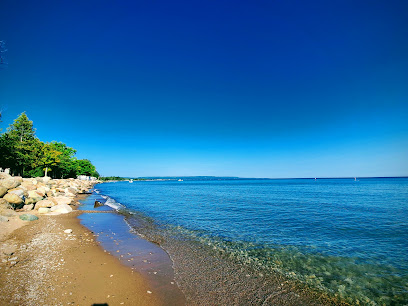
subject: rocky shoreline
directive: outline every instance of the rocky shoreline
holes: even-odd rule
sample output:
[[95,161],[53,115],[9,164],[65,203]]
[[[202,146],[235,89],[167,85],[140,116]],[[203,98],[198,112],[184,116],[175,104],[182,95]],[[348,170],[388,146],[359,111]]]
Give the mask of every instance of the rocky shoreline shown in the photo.
[[120,261],[101,248],[94,233],[80,224],[78,217],[82,212],[76,209],[81,197],[85,198],[89,190],[97,181],[83,181],[75,179],[24,178],[11,176],[0,171],[0,305],[87,305],[98,304],[121,305],[161,305],[165,304],[160,296],[140,274],[122,265]]
[[58,214],[71,212],[73,208],[68,205],[78,204],[74,199],[79,194],[87,193],[98,181],[86,181],[75,179],[52,179],[48,177],[26,178],[14,177],[4,172],[0,174],[0,221],[7,222],[9,219],[17,216],[16,211],[25,211],[29,214],[19,215],[20,218],[27,221],[36,220],[30,213],[33,209],[39,214]]

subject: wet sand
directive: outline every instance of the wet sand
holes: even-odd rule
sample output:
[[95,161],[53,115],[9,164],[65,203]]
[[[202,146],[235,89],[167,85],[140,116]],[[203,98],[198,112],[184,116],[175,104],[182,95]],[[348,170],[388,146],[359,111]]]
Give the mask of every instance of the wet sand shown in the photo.
[[[81,212],[75,211],[66,215],[50,216],[42,215],[38,221],[24,222],[16,221],[0,227],[2,234],[0,243],[1,247],[0,280],[0,305],[65,305],[69,304],[82,305],[104,304],[113,305],[168,305],[165,297],[138,272],[123,265],[118,259],[102,249],[93,233],[83,226],[77,217]],[[64,233],[65,229],[72,229],[72,233]]]

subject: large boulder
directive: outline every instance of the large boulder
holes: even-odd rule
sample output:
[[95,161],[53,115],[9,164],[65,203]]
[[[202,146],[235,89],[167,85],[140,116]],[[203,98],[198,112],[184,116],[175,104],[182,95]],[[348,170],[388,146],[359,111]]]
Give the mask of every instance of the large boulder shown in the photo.
[[56,196],[58,197],[54,197],[55,202],[56,200],[57,205],[66,204],[68,205],[69,204],[72,202],[72,198],[67,197],[63,196]]
[[2,186],[0,186],[0,197],[2,197],[7,193],[8,189],[6,187]]
[[0,222],[8,222],[9,220],[7,217],[0,215]]
[[47,200],[40,200],[42,201],[38,201],[35,205],[35,209],[37,210],[42,207],[50,207],[55,206],[55,203],[53,201]]
[[72,209],[69,205],[65,204],[61,204],[56,206],[51,207],[51,212],[62,214],[68,213],[72,211]]
[[14,194],[22,198],[24,194],[24,190],[23,189],[15,188],[14,189],[8,190],[9,195],[10,194]]
[[12,189],[18,187],[21,183],[21,182],[17,180],[12,177],[11,177],[7,179],[5,179],[0,181],[0,185],[8,189]]
[[0,172],[0,179],[8,179],[12,177],[10,174],[4,172]]
[[32,199],[31,200],[30,203],[25,203],[28,204],[35,203],[39,201],[43,200],[43,195],[42,197],[41,193],[40,193],[35,190],[30,190],[32,191],[28,191],[28,198]]
[[19,196],[15,194],[11,193],[7,193],[3,198],[4,199],[11,204],[18,205],[22,203],[23,203],[23,199]]

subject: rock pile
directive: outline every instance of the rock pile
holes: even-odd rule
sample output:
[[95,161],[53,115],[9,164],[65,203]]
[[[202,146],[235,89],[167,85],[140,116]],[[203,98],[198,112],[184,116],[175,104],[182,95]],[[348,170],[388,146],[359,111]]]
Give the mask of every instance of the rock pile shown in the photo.
[[72,209],[69,204],[73,205],[76,194],[87,193],[90,188],[97,182],[84,181],[76,179],[51,179],[48,177],[26,178],[18,177],[13,177],[6,173],[0,171],[0,216],[4,217],[0,221],[8,221],[8,217],[12,217],[17,215],[16,210],[22,210],[26,212],[34,210],[41,214],[47,213],[52,214],[69,213]]

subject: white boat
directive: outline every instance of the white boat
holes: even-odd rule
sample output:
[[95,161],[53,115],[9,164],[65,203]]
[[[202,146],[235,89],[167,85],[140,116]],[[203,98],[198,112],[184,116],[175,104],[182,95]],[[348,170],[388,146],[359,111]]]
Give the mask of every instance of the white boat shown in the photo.
[[133,179],[131,179],[130,178],[129,183],[133,183]]

